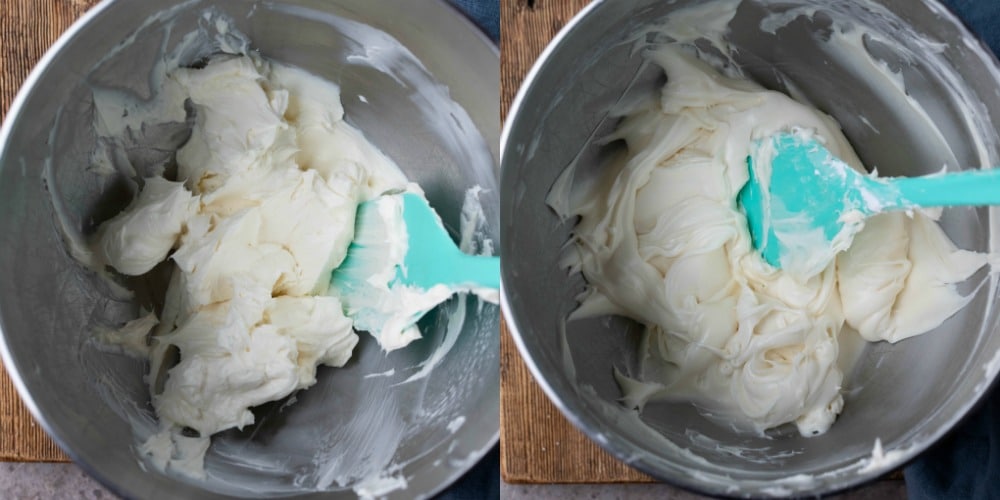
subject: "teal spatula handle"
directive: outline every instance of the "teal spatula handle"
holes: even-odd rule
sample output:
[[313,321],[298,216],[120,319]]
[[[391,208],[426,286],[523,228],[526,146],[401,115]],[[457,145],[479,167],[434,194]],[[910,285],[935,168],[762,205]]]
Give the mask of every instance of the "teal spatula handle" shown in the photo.
[[486,288],[499,288],[500,274],[500,257],[469,255],[464,253],[453,247],[451,248],[440,248],[436,259],[425,259],[410,262],[402,281],[411,285],[415,285],[427,289],[439,284],[449,286],[470,286]]
[[886,207],[900,209],[916,207],[967,206],[992,205],[1000,205],[1000,169],[984,169],[916,177],[883,179],[887,184],[896,189],[899,195],[898,204],[891,204]]
[[472,283],[485,288],[499,288],[500,284],[500,257],[478,256],[463,254],[454,262],[453,271],[449,273],[452,283]]
[[401,277],[401,282],[427,289],[439,284],[454,286],[466,286],[486,288],[499,288],[500,274],[500,257],[469,255],[464,253],[455,245],[430,206],[423,197],[412,193],[403,194],[404,206],[403,214],[407,229],[409,246],[404,261],[405,272]]

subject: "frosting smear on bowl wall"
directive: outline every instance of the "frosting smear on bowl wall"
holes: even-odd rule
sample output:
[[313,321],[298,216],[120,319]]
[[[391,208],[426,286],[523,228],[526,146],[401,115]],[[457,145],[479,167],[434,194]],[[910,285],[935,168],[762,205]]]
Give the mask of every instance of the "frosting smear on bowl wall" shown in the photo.
[[[582,181],[572,163],[552,187],[547,201],[564,220],[578,217],[563,264],[586,279],[587,286],[569,320],[613,314],[634,319],[644,326],[638,373],[615,372],[625,406],[640,409],[653,400],[690,401],[712,420],[758,434],[791,422],[804,437],[826,433],[844,407],[842,386],[854,360],[841,354],[841,344],[857,339],[894,342],[932,330],[968,303],[973,296],[956,288],[988,263],[987,255],[958,249],[935,222],[939,212],[884,213],[868,221],[849,249],[805,273],[771,267],[752,246],[745,218],[735,199],[747,179],[747,161],[752,143],[783,131],[804,130],[857,170],[866,170],[835,119],[806,103],[760,86],[733,65],[724,34],[740,2],[711,2],[673,14],[665,24],[634,37],[645,59],[666,73],[666,83],[657,94],[630,100],[610,113],[621,121],[603,143],[623,141],[627,152],[605,165],[598,180]],[[839,32],[848,45],[858,29]],[[811,13],[791,9],[784,21]],[[782,19],[768,19],[777,30]]]

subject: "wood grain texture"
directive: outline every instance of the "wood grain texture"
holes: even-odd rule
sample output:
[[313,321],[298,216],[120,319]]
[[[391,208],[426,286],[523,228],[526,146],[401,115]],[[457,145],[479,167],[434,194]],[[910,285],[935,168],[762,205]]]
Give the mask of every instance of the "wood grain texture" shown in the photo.
[[[30,71],[45,52],[66,29],[99,0],[0,0],[0,116],[5,117],[15,95]],[[33,461],[68,461],[66,455],[55,445],[35,422],[20,400],[10,379],[5,370],[0,372],[0,460]]]
[[[653,479],[623,464],[602,450],[568,422],[535,382],[516,349],[506,325],[501,324],[501,471],[503,479],[510,483],[582,483],[649,482]],[[586,0],[501,0],[501,114],[504,118],[523,79],[543,49],[573,15],[590,2]]]

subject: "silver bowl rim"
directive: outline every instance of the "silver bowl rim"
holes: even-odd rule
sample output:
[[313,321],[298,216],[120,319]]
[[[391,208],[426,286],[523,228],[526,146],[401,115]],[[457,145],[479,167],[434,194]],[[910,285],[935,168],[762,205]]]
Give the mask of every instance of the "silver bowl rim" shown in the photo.
[[[0,127],[0,160],[6,156],[11,136],[15,130],[14,125],[23,113],[27,101],[58,55],[72,43],[77,34],[86,28],[94,19],[124,0],[102,0],[74,21],[44,53],[21,84],[11,103]],[[23,379],[17,362],[6,340],[7,336],[0,321],[0,359],[23,404],[37,423],[61,450],[78,466],[117,496],[124,497],[125,493],[109,475],[104,474],[84,460],[67,444],[67,439],[54,428],[34,400]],[[458,467],[433,490],[428,492],[428,496],[436,495],[451,485],[480,462],[497,444],[500,438],[500,425],[482,448],[474,453],[474,460],[469,460],[466,467]],[[499,65],[500,50],[498,43],[492,40],[472,19],[469,15],[447,0],[433,0],[454,12],[458,21],[486,45],[496,57]]]
[[[544,375],[537,359],[531,355],[522,332],[517,323],[509,297],[510,290],[505,285],[501,272],[500,306],[508,329],[521,357],[538,385],[566,419],[592,441],[623,463],[668,484],[696,493],[727,497],[734,495],[720,484],[713,489],[689,476],[684,480],[664,475],[643,458],[637,458],[622,446],[624,442],[618,439],[595,440],[590,436],[607,431],[597,421],[581,415],[582,405],[557,391]],[[795,495],[809,494],[826,495],[853,489],[877,478],[889,471],[905,466],[954,430],[1000,383],[1000,365],[987,374],[987,388],[964,403],[944,425],[928,434],[928,439],[917,442],[892,456],[885,466],[855,474],[842,483],[814,491],[795,491]],[[550,41],[525,76],[507,113],[501,133],[500,151],[501,179],[504,171],[504,158],[508,150],[510,137],[529,93],[533,88],[536,80],[555,54],[567,40],[571,32],[608,0],[593,0],[570,19]],[[939,0],[922,0],[925,5],[933,7],[940,16],[940,21],[954,25],[977,42],[979,47],[970,47],[986,66],[1000,87],[1000,59],[979,35],[971,31],[964,21]],[[736,494],[763,494],[759,488],[751,491],[741,491]]]

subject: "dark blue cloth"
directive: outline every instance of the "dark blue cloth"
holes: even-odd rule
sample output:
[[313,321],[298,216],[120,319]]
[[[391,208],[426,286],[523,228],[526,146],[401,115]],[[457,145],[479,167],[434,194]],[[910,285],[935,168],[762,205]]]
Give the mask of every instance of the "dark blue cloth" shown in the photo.
[[909,499],[914,500],[958,499],[963,500],[1000,499],[1000,394],[995,387],[980,408],[976,410],[949,435],[904,470]]
[[[907,467],[904,472],[909,500],[973,500],[1000,499],[1000,386],[995,385],[985,399],[956,429]],[[1000,54],[1000,2],[993,0],[943,0],[946,5],[997,54]]]
[[450,0],[452,4],[456,6],[460,9],[484,31],[494,42],[499,43],[500,33],[500,25],[499,0]]
[[[434,499],[437,500],[487,500],[500,499],[500,459],[499,446],[495,446],[481,461],[462,477]],[[459,8],[487,34],[494,42],[499,43],[499,26],[500,22],[499,5],[499,0],[450,0],[452,4]]]
[[478,464],[450,487],[435,498],[435,500],[498,500],[500,496],[500,457],[499,446],[495,446]]
[[965,23],[967,27],[992,49],[995,54],[1000,54],[1000,16],[1000,3],[995,0],[943,0],[942,2],[952,10]]

